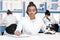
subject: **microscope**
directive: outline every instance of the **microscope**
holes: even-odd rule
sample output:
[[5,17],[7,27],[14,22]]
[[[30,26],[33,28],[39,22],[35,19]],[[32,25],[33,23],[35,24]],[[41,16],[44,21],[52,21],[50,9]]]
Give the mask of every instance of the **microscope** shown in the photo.
[[53,32],[54,26],[53,28],[52,24],[48,24],[50,25],[46,26],[46,29],[45,34],[55,34],[55,32]]

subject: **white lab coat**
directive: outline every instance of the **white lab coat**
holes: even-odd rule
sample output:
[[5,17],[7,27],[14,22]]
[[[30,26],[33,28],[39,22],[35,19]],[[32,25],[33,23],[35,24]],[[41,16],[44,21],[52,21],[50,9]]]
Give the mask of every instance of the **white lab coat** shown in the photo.
[[4,21],[1,17],[0,19],[0,26],[6,26],[4,25]]
[[45,25],[48,26],[49,24],[53,24],[57,23],[55,19],[51,17],[47,17],[51,20],[49,21],[45,16],[43,19]]
[[16,17],[10,14],[10,15],[5,17],[4,20],[4,22],[6,26],[7,27],[12,24],[17,24],[17,20]]
[[43,28],[44,24],[43,21],[41,19],[37,18],[36,18],[32,20],[28,17],[24,17],[19,23],[16,30],[19,30],[21,33],[22,28],[23,29],[23,33],[33,34],[37,34],[41,28],[42,29],[44,30],[44,26]]

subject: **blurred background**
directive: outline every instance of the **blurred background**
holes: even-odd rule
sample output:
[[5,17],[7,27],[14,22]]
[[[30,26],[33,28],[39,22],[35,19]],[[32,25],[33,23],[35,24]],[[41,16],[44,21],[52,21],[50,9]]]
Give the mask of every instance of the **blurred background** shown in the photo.
[[39,18],[43,18],[44,16],[44,12],[48,9],[50,11],[51,15],[51,17],[55,18],[55,19],[59,25],[60,21],[60,0],[0,0],[0,14],[3,14],[3,19],[6,15],[6,13],[8,9],[12,11],[14,16],[16,16],[16,17],[19,21],[21,17],[23,17],[27,16],[26,13],[26,9],[29,2],[32,1],[35,3],[38,9],[37,12],[37,17]]

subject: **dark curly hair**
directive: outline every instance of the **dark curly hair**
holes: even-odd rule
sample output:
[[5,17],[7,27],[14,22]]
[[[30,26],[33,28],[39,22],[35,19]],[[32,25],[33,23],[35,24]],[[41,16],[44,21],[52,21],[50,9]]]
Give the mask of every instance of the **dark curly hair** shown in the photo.
[[9,10],[7,12],[8,15],[13,13]]
[[27,7],[27,11],[26,11],[28,15],[28,8],[32,6],[34,6],[36,8],[36,12],[37,14],[37,9],[36,5],[32,2],[29,2],[29,5]]
[[49,15],[50,17],[50,13],[49,10],[46,10],[45,15]]

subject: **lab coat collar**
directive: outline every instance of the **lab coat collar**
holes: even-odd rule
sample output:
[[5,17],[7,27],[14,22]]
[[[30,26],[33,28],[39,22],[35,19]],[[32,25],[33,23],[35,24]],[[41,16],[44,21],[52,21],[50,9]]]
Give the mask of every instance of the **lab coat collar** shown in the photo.
[[12,16],[12,14],[11,14],[7,16]]

